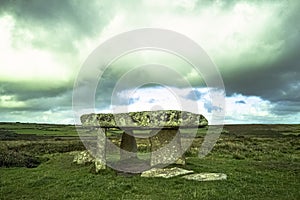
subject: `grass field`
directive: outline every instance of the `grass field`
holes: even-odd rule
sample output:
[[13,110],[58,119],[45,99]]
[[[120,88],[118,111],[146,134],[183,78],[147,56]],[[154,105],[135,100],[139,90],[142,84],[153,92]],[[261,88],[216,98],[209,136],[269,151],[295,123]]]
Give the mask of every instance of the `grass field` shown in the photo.
[[[74,151],[79,151],[84,149],[75,129],[73,126],[41,124],[0,123],[0,176],[0,199],[144,199],[264,199],[300,199],[300,125],[229,125],[224,127],[223,133],[212,151],[203,160],[197,157],[198,150],[203,140],[203,132],[198,133],[190,149],[186,152],[187,164],[184,168],[193,170],[197,172],[215,172],[227,174],[228,179],[223,181],[203,182],[190,181],[177,177],[168,179],[158,178],[142,178],[138,176],[124,177],[111,170],[107,170],[98,174],[92,173],[92,165],[77,165],[73,163]],[[139,150],[144,152],[144,144],[139,142]],[[118,139],[119,135],[115,131],[114,140]]]

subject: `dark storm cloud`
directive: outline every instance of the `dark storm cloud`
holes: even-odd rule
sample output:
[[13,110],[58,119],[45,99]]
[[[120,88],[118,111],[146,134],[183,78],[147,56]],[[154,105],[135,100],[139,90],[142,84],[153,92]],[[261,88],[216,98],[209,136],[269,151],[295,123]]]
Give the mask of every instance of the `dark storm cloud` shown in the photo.
[[[288,9],[286,13],[280,28],[280,33],[276,40],[284,42],[283,43],[279,50],[278,56],[274,59],[268,58],[266,62],[256,63],[255,60],[246,66],[241,66],[231,73],[223,72],[223,77],[226,89],[227,95],[231,95],[235,93],[240,93],[244,95],[252,95],[259,96],[275,104],[274,112],[278,114],[283,113],[284,109],[286,113],[299,112],[297,106],[300,101],[300,58],[299,54],[300,50],[300,25],[297,19],[300,19],[300,3],[298,2],[293,4],[294,7]],[[268,38],[261,38],[261,42],[267,42]],[[272,37],[272,30],[269,30],[268,36]],[[266,30],[268,33],[268,24],[266,24]],[[253,51],[260,51],[260,49],[253,49]],[[245,57],[241,59],[247,60],[249,58]],[[261,52],[262,55],[269,52]]]
[[0,95],[7,95],[14,96],[16,101],[26,101],[31,99],[48,98],[60,96],[72,90],[72,85],[67,85],[56,87],[55,86],[51,87],[52,86],[47,85],[47,87],[42,87],[38,88],[35,84],[31,84],[19,82],[14,83],[8,82],[0,82]]
[[235,101],[236,104],[246,104],[246,102],[242,100],[238,100],[240,101]]
[[[114,18],[119,15],[124,18],[119,29],[108,27],[108,32],[118,33],[129,28],[152,25],[151,20],[159,22],[159,18],[151,18],[150,12],[160,17],[159,13],[170,14],[170,18],[166,20],[168,24],[175,17],[185,17],[187,10],[183,11],[178,8],[169,10],[170,2],[166,3],[166,8],[148,7],[144,1],[128,1],[124,2],[104,1],[51,0],[47,1],[35,0],[0,0],[0,16],[9,15],[13,18],[14,24],[10,34],[12,49],[27,49],[44,50],[49,53],[60,57],[62,66],[73,69],[79,66],[78,59],[81,54],[80,50],[86,39],[95,43],[100,39],[101,33]],[[276,115],[288,115],[300,112],[300,38],[300,5],[299,1],[293,1],[274,14],[274,23],[267,24],[256,33],[265,33],[258,36],[247,38],[247,33],[244,39],[249,39],[249,43],[259,43],[257,48],[248,49],[241,45],[241,49],[245,48],[247,52],[237,50],[237,56],[230,60],[232,53],[224,56],[226,62],[217,63],[224,81],[228,97],[238,93],[245,96],[257,96],[272,103],[271,112]],[[0,106],[1,120],[9,119],[6,114],[14,112],[18,113],[27,112],[38,118],[40,114],[46,111],[57,112],[71,110],[73,85],[72,80],[55,84],[54,77],[40,81],[33,80],[26,83],[12,76],[10,83],[9,78],[0,81]],[[230,15],[237,2],[245,2],[252,5],[266,4],[264,8],[268,9],[266,5],[273,7],[272,1],[197,1],[195,9],[189,10],[187,15],[200,20],[192,22],[187,17],[186,24],[191,23],[195,32],[203,27],[197,26],[201,19],[205,22],[206,18],[201,18],[201,14],[211,8],[211,4],[220,3],[221,11],[215,12],[221,16]],[[112,93],[116,83],[130,68],[123,66],[121,68],[109,71],[101,77],[102,84],[97,89],[96,100],[98,108],[106,108],[110,105]],[[203,94],[196,90],[186,96],[191,100],[200,100]],[[220,109],[209,102],[205,102],[205,107],[209,112]],[[136,76],[136,79],[143,79],[148,76],[144,71],[141,76]],[[249,102],[237,99],[237,104],[245,104]],[[255,59],[257,55],[265,56],[264,60]],[[239,34],[233,34],[232,39],[238,40]],[[271,53],[278,53],[273,58],[267,58]],[[169,76],[171,84],[175,82],[173,76]],[[246,119],[258,119],[264,122],[266,118],[250,118]],[[273,45],[282,44],[274,51]],[[218,31],[223,32],[223,30],[214,29],[212,24],[212,31]],[[192,86],[200,87],[199,81]],[[156,87],[149,84],[141,87]],[[6,102],[5,98],[12,98],[10,102]],[[180,87],[180,79],[176,85]],[[161,27],[167,26],[162,22]],[[195,39],[202,40],[201,36]],[[181,65],[182,72],[186,73]],[[164,79],[166,73],[161,75]],[[18,114],[10,116],[18,117]],[[230,63],[234,65],[231,69]]]
[[272,114],[273,113],[277,115],[288,115],[300,113],[300,101],[296,102],[288,101],[279,101],[281,102],[277,102],[272,110]]
[[[77,57],[83,40],[97,38],[100,34],[102,30],[115,14],[115,10],[113,6],[106,7],[110,4],[105,1],[95,1],[57,0],[46,1],[34,0],[0,0],[0,16],[10,15],[13,19],[14,25],[11,31],[11,38],[12,46],[15,50],[19,48],[30,49],[45,50],[51,54],[55,54],[61,57],[62,61],[66,66],[63,67],[75,69],[79,66]],[[63,81],[55,81],[53,78],[37,81],[33,78],[31,81],[15,80],[10,81],[6,80],[0,80],[0,109],[1,115],[0,120],[6,120],[5,115],[9,116],[12,112],[23,112],[30,113],[35,116],[37,112],[53,111],[57,112],[71,111],[72,107],[72,98],[73,80]],[[76,61],[70,65],[69,59]],[[25,68],[32,66],[23,66]]]
[[[268,63],[267,66],[265,65],[257,67],[250,66],[246,67],[242,70],[236,71],[234,76],[223,76],[227,93],[230,95],[234,93],[241,93],[245,95],[253,95],[260,96],[265,99],[276,102],[277,101],[291,100],[292,101],[300,101],[300,58],[296,54],[296,52],[300,52],[300,41],[293,41],[299,45],[299,46],[293,48],[291,47],[286,47],[287,51],[285,54],[278,58],[273,62]],[[299,36],[300,39],[300,33]]]
[[[1,112],[10,111],[40,111],[57,110],[55,111],[62,110],[70,110],[72,102],[72,88],[58,88],[50,90],[31,90],[29,89],[25,90],[21,88],[16,85],[14,85],[8,89],[4,87],[0,87],[0,96],[10,96],[12,102],[22,102],[22,106],[0,106]],[[0,105],[2,103],[0,100]]]
[[22,41],[25,42],[29,42],[37,48],[41,48],[45,47],[61,51],[74,51],[76,47],[76,41],[84,38],[93,37],[99,34],[108,21],[109,22],[111,17],[110,13],[114,12],[113,8],[107,10],[104,3],[97,3],[97,1],[53,0],[49,1],[31,0],[2,0],[0,4],[0,14],[8,14],[13,16],[16,21],[16,26],[13,32],[13,35],[15,39],[15,43],[21,40],[26,31],[30,32],[35,30],[34,38],[30,41]]

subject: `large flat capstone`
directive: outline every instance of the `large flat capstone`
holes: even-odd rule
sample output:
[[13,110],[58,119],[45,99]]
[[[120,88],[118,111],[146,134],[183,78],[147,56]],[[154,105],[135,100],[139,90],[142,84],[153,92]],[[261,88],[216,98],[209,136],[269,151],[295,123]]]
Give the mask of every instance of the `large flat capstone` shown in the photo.
[[103,128],[116,128],[120,127],[127,128],[167,128],[190,127],[203,127],[209,124],[207,120],[203,115],[184,111],[172,110],[159,110],[157,111],[144,111],[140,112],[118,113],[114,114],[110,113],[88,114],[81,116],[81,121],[84,126],[99,126]]

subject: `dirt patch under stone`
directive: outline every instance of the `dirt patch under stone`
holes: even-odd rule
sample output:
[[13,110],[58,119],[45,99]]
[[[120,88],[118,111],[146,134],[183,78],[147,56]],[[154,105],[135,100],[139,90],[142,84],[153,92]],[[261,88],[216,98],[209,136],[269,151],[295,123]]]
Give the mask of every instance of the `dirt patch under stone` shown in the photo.
[[150,169],[151,167],[149,161],[140,159],[138,158],[129,158],[129,159],[117,161],[117,162],[108,163],[108,165],[119,173],[132,174],[138,174],[142,173],[142,172]]

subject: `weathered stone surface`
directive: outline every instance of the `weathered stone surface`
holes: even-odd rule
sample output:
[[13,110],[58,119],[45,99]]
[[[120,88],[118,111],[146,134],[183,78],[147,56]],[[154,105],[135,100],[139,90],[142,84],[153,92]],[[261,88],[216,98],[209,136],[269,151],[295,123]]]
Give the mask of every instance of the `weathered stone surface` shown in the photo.
[[197,127],[201,127],[205,126],[209,123],[204,116],[190,112],[174,110],[160,110],[158,111],[149,111],[135,112],[112,114],[111,113],[105,114],[89,114],[81,116],[81,121],[84,126],[100,126],[103,128],[122,127],[155,128],[163,127],[166,128],[172,128],[182,126]]
[[[132,171],[134,167],[128,164],[128,160],[137,159],[137,147],[135,139],[128,131],[138,129],[152,130],[154,131],[158,129],[158,133],[150,138],[151,146],[151,153],[150,166],[170,164],[175,163],[185,165],[185,159],[182,154],[183,154],[181,144],[180,133],[178,128],[204,127],[208,125],[208,122],[204,116],[190,112],[174,110],[161,110],[159,111],[149,111],[135,112],[112,114],[111,113],[105,114],[89,114],[81,116],[81,121],[83,126],[101,127],[102,129],[113,128],[121,128],[127,132],[122,135],[120,155],[122,162],[118,166],[124,166]],[[95,157],[95,162],[96,172],[106,168],[106,141],[105,132],[99,128],[95,129],[98,136]],[[136,162],[144,168],[148,167],[149,163],[142,163]]]
[[105,159],[104,161],[100,159],[97,159],[96,157],[95,162],[95,172],[97,173],[102,170],[106,169],[106,163]]
[[[184,165],[185,163],[185,158],[184,158],[181,145],[180,132],[179,130],[174,130],[164,129],[157,132],[154,136],[150,137],[151,149],[151,158],[150,165],[153,166],[161,164],[169,164],[173,163],[180,164]],[[152,132],[156,132],[154,129]]]
[[183,176],[183,178],[190,180],[203,181],[208,181],[221,180],[225,180],[227,179],[227,175],[222,173],[201,173],[197,174],[192,174]]
[[80,152],[76,154],[75,155],[73,161],[74,163],[79,164],[86,164],[95,162],[95,158],[91,155],[90,151],[86,150],[81,152]]
[[173,168],[166,168],[162,169],[158,168],[153,168],[147,171],[144,171],[141,175],[141,177],[158,177],[169,178],[177,176],[182,175],[193,173],[193,171],[189,170],[182,169],[182,168],[175,167]]
[[97,136],[97,144],[95,156],[95,168],[96,172],[99,172],[101,170],[106,169],[106,138],[105,131],[103,129],[97,128],[95,129]]
[[137,145],[135,137],[131,135],[133,134],[132,131],[125,131],[127,132],[123,132],[121,140],[120,151],[120,160],[124,160],[132,158],[137,158]]

